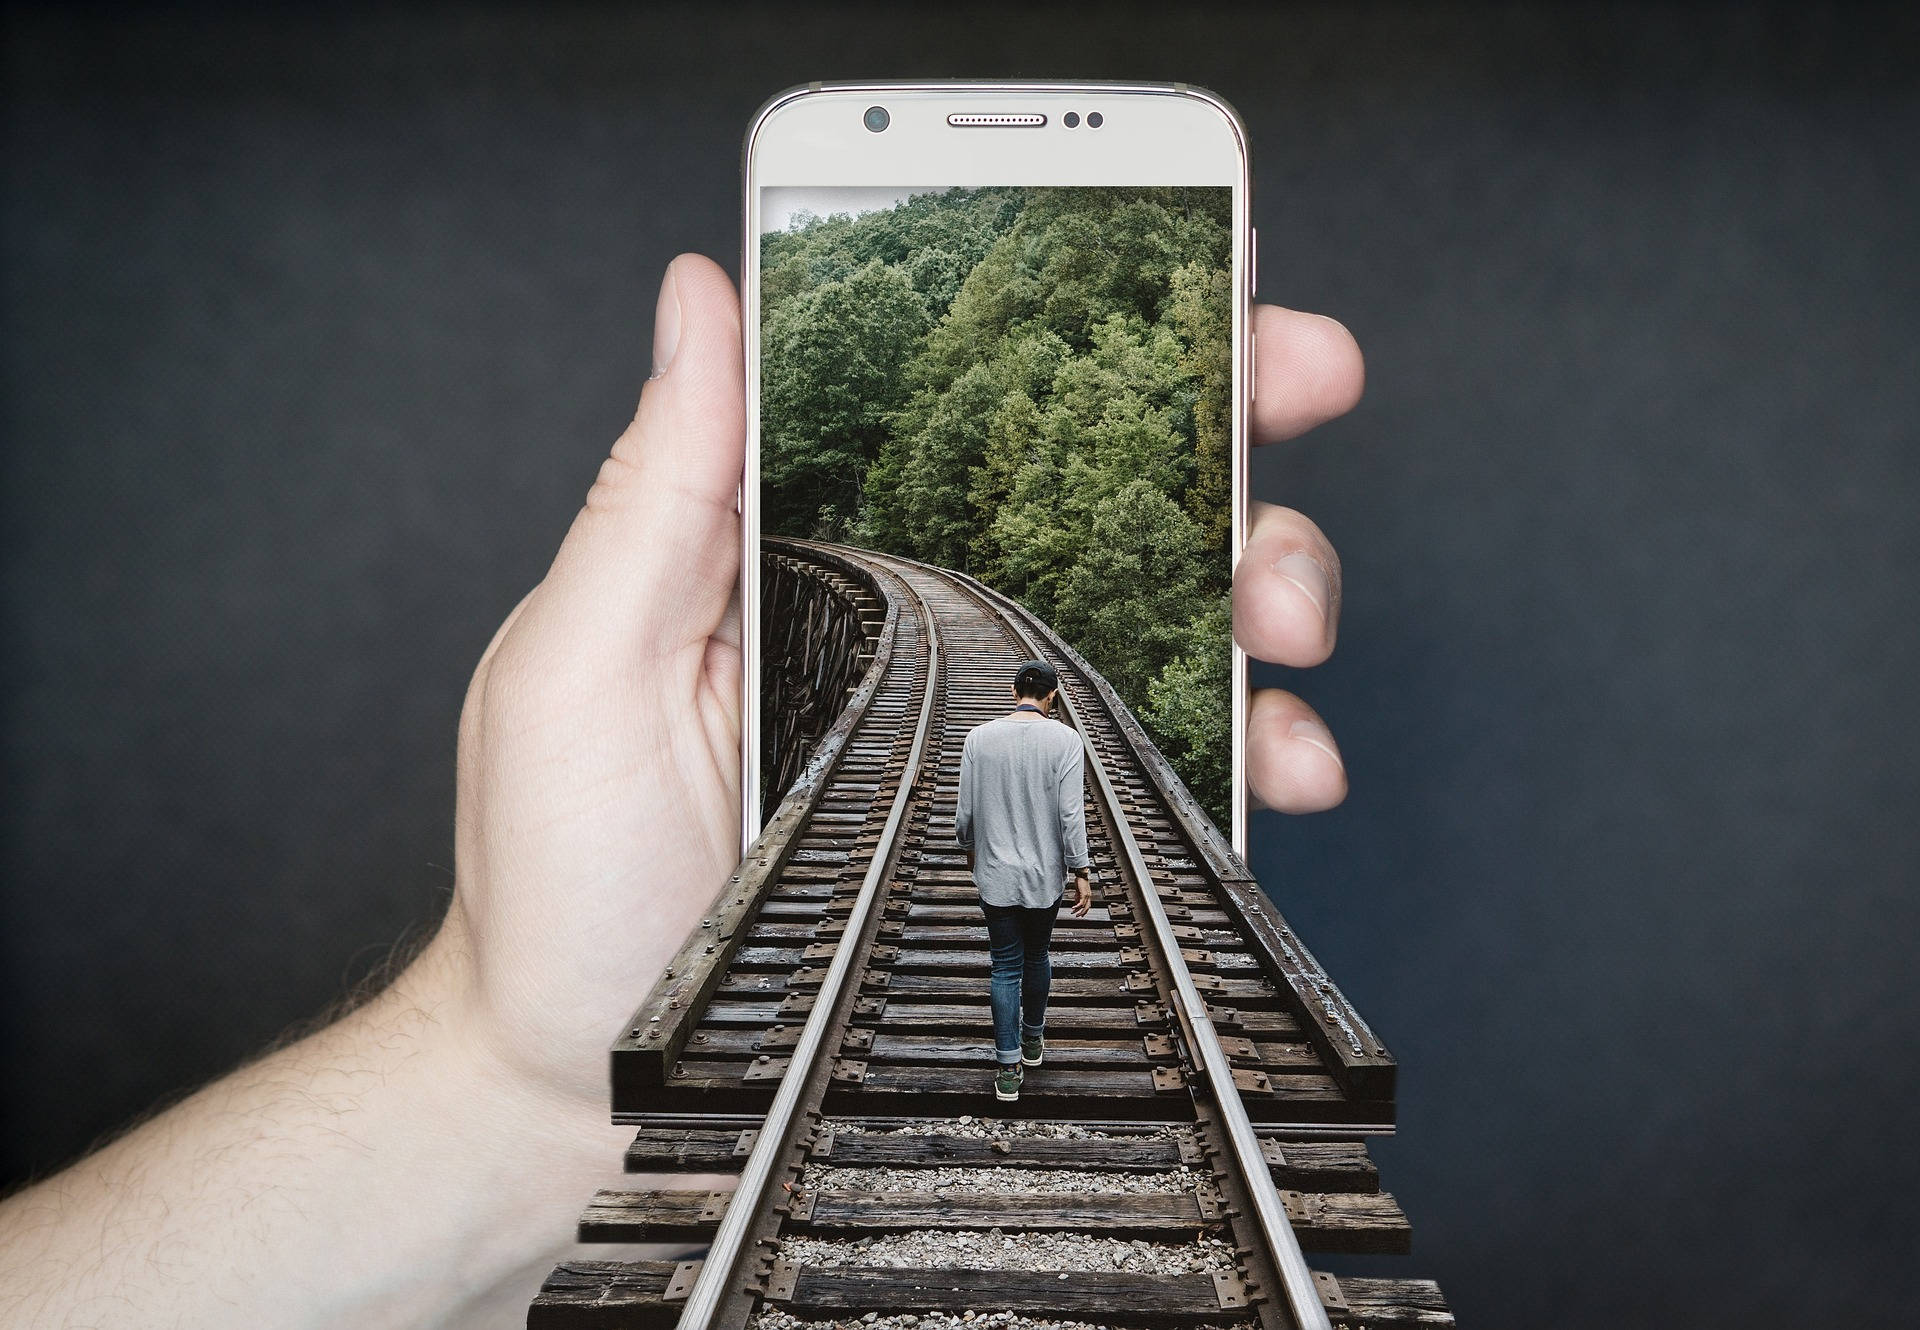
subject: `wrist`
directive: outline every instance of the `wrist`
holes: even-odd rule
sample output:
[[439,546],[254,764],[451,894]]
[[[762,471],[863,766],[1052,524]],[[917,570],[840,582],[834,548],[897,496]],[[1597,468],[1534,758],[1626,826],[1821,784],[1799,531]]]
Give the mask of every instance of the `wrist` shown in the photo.
[[566,1084],[533,1059],[477,981],[470,955],[451,937],[435,939],[386,991],[341,1024],[359,1021],[359,1028],[340,1032],[354,1042],[404,1050],[405,1071],[393,1077],[407,1085],[407,1123],[395,1124],[392,1139],[406,1159],[398,1171],[442,1194],[436,1225],[457,1254],[446,1266],[458,1279],[442,1291],[440,1307],[457,1309],[448,1324],[526,1302],[528,1268],[545,1269],[574,1249],[579,1210],[618,1159],[632,1131],[610,1123],[606,1087],[589,1096]]
[[541,1040],[530,1036],[521,1022],[510,1019],[484,985],[454,914],[445,927],[380,998],[417,1014],[424,1025],[418,1037],[477,1113],[522,1135],[530,1146],[552,1137],[604,1166],[605,1156],[597,1145],[583,1146],[581,1137],[603,1137],[610,1124],[603,1058],[595,1076],[569,1076],[547,1056]]
[[[219,1327],[264,1324],[475,1324],[523,1316],[531,1278],[571,1250],[581,1202],[605,1176],[627,1133],[607,1124],[605,1106],[560,1093],[505,1058],[465,961],[446,945],[432,944],[385,989],[331,1024],[211,1084],[61,1175],[0,1207],[0,1237],[16,1278],[0,1301],[48,1309],[110,1302],[143,1323]],[[82,1248],[102,1253],[83,1271],[58,1258]]]

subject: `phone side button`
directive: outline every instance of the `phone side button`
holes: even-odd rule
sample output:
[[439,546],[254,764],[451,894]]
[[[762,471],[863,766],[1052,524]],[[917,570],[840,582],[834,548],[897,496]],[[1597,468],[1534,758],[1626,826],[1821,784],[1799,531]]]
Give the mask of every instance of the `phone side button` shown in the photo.
[[1257,283],[1258,237],[1257,228],[1250,228],[1249,237],[1248,259],[1249,269],[1249,300],[1257,296],[1258,288]]
[[1249,362],[1250,368],[1248,388],[1249,402],[1257,401],[1257,333],[1249,328]]

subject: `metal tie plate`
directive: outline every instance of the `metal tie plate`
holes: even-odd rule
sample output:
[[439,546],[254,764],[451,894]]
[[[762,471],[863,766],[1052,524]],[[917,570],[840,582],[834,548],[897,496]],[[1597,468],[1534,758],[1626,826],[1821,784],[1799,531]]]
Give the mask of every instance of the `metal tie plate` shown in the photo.
[[1224,1217],[1225,1212],[1223,1196],[1212,1182],[1202,1181],[1195,1185],[1195,1197],[1200,1216],[1204,1220],[1218,1220]]
[[682,1261],[676,1265],[661,1299],[666,1302],[684,1301],[691,1290],[703,1264],[701,1260]]
[[1212,1274],[1219,1306],[1222,1310],[1242,1308],[1249,1304],[1249,1298],[1244,1282],[1236,1271],[1215,1269]]
[[1336,1275],[1329,1272],[1317,1271],[1313,1274],[1316,1289],[1322,1304],[1326,1308],[1330,1315],[1343,1316],[1350,1314],[1351,1308]]
[[1232,1072],[1232,1077],[1235,1087],[1242,1092],[1266,1095],[1273,1093],[1273,1088],[1270,1080],[1266,1073],[1255,1069],[1235,1067]]
[[763,1297],[770,1301],[790,1301],[794,1295],[797,1279],[797,1267],[793,1261],[778,1259],[773,1262],[762,1291]]

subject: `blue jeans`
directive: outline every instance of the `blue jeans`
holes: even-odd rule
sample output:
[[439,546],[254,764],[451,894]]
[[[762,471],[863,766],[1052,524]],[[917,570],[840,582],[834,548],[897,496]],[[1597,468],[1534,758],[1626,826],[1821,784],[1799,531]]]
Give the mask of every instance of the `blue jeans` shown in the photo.
[[998,906],[981,902],[986,919],[991,959],[990,1000],[995,1036],[997,1062],[1008,1066],[1021,1060],[1020,1039],[1042,1037],[1051,980],[1050,939],[1060,901],[1048,907]]

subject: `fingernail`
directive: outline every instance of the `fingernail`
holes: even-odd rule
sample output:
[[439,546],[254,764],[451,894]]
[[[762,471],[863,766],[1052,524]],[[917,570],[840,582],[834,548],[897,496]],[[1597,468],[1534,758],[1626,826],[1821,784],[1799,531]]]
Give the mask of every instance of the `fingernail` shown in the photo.
[[663,279],[657,302],[653,341],[651,378],[657,379],[667,372],[677,348],[681,327],[681,314],[673,265],[670,264]]
[[1336,764],[1345,767],[1328,729],[1317,720],[1302,718],[1294,721],[1289,728],[1289,736],[1309,743],[1325,752]]
[[1309,554],[1297,551],[1280,558],[1274,565],[1275,571],[1301,589],[1313,603],[1324,623],[1328,619],[1329,603],[1329,579],[1323,566]]

